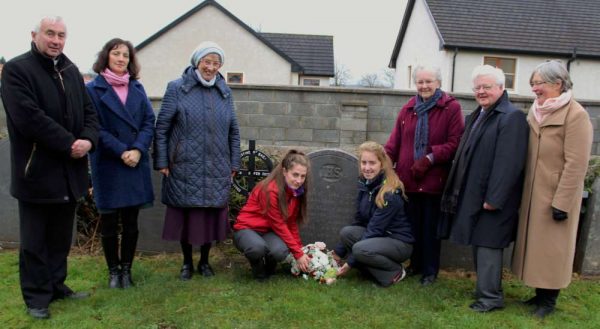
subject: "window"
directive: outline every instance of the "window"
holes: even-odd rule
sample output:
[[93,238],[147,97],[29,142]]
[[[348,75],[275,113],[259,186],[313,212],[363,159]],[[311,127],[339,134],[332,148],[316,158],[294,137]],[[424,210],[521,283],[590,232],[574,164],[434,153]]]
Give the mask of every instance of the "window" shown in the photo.
[[320,86],[320,80],[318,79],[303,79],[303,85],[306,86]]
[[244,73],[234,72],[228,72],[227,75],[227,83],[232,83],[243,84],[244,82]]
[[484,64],[490,65],[501,69],[504,73],[506,77],[506,83],[505,88],[510,89],[514,89],[515,78],[516,68],[516,58],[508,58],[494,57],[484,56]]

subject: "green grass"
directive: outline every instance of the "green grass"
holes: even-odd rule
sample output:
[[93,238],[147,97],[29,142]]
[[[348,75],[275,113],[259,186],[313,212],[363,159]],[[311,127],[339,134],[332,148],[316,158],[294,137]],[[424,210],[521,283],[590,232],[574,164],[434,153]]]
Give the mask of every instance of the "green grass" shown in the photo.
[[103,256],[73,255],[69,258],[69,275],[67,284],[76,290],[90,291],[93,295],[85,300],[76,301],[64,300],[53,303],[50,307],[52,317],[48,320],[35,320],[26,315],[18,284],[18,256],[15,250],[0,251],[0,328],[260,328],[553,328],[600,328],[600,285],[598,281],[577,279],[559,296],[557,312],[541,322],[529,314],[531,309],[518,302],[531,296],[533,291],[510,277],[504,281],[506,306],[504,310],[487,314],[477,314],[468,308],[474,286],[474,279],[460,272],[443,272],[437,283],[429,287],[420,287],[417,278],[409,278],[388,289],[379,288],[354,272],[331,286],[327,286],[293,277],[282,272],[265,283],[254,282],[244,259],[229,245],[222,244],[212,250],[212,263],[217,275],[208,279],[195,275],[190,282],[179,282],[178,275],[181,260],[179,255],[158,255],[137,257],[132,273],[137,286],[128,290],[109,290],[106,286],[107,276]]

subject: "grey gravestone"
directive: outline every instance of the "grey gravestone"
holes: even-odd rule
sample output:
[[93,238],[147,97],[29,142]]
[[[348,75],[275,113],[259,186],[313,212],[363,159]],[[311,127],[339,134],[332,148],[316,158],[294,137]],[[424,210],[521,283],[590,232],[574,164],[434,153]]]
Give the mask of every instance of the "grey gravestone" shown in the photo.
[[[600,275],[600,179],[597,177],[593,184],[591,196],[588,199],[587,206],[587,210],[580,227],[579,237],[577,247],[578,253],[576,256],[576,264],[581,264],[580,272],[584,275]],[[577,259],[578,254],[580,259]]]
[[140,251],[159,252],[175,252],[180,250],[179,242],[168,241],[162,240],[162,230],[164,222],[164,215],[167,207],[161,203],[161,185],[162,175],[157,171],[152,171],[152,178],[155,197],[154,206],[151,208],[145,209],[140,212],[138,223],[140,234],[139,233],[138,250]]
[[10,158],[10,143],[8,138],[2,138],[0,141],[0,247],[15,247],[19,241],[19,226],[18,205],[16,200],[10,194],[11,171]]
[[358,175],[357,158],[351,154],[337,149],[324,149],[308,154],[311,164],[312,179],[308,191],[308,214],[309,220],[308,224],[302,227],[300,231],[303,243],[307,244],[319,241],[326,242],[328,249],[333,249],[339,240],[339,232],[342,227],[348,225],[352,222],[356,212],[357,180]]

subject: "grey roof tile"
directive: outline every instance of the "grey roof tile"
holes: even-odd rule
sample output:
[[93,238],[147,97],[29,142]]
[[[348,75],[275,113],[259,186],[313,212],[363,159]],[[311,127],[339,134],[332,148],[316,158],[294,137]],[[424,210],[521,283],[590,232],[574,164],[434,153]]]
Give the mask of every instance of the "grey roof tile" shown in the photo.
[[498,50],[565,55],[571,54],[576,47],[577,56],[590,57],[600,57],[600,1],[596,0],[436,0],[426,0],[432,15],[442,36],[444,47],[451,48],[465,48]]
[[333,36],[315,35],[290,34],[280,33],[259,33],[260,35],[295,61],[304,69],[304,75],[334,76]]

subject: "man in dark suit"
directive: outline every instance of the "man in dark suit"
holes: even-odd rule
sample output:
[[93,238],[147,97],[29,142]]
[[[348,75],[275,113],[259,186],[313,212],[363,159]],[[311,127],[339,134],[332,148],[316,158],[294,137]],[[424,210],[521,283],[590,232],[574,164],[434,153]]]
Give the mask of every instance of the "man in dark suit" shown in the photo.
[[476,67],[472,75],[474,94],[479,107],[466,118],[466,128],[458,148],[442,198],[442,211],[448,214],[453,219],[449,237],[452,242],[472,246],[475,266],[477,274],[476,301],[469,306],[476,312],[486,312],[505,307],[501,283],[503,251],[515,238],[519,204],[521,196],[529,130],[525,115],[510,102],[507,93],[504,89],[505,77],[501,70],[487,65]]
[[67,34],[65,25],[61,17],[47,17],[42,19],[32,32],[31,50],[11,60],[4,65],[1,78],[1,93],[7,117],[7,124],[11,145],[11,194],[18,200],[20,223],[20,242],[19,265],[21,290],[29,315],[35,318],[46,318],[50,316],[48,309],[50,302],[58,299],[87,297],[87,293],[76,293],[64,284],[67,274],[67,257],[71,246],[74,216],[78,198],[84,197],[88,187],[88,166],[87,153],[93,149],[98,137],[98,122],[95,110],[88,97],[79,69],[62,53]]

